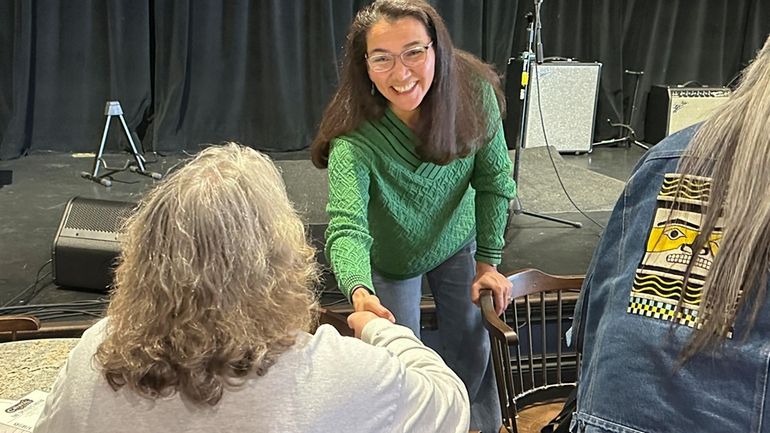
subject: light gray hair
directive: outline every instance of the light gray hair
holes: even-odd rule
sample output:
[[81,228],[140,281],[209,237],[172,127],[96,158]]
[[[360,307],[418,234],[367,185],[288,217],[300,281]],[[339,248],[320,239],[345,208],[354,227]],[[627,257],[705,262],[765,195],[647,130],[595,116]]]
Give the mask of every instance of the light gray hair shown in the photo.
[[700,332],[695,332],[682,354],[685,360],[694,354],[723,340],[742,310],[747,309],[748,323],[753,324],[766,295],[770,262],[770,179],[767,175],[770,170],[770,44],[770,37],[742,74],[740,84],[727,102],[720,106],[698,130],[680,164],[679,172],[712,178],[709,203],[704,214],[700,236],[696,239],[693,250],[698,251],[703,248],[720,219],[724,229],[718,253],[703,286],[698,321]]
[[220,400],[225,385],[234,384],[253,372],[263,376],[277,358],[294,344],[297,331],[309,331],[315,323],[316,296],[312,289],[319,279],[313,248],[308,244],[303,224],[289,201],[280,174],[268,157],[252,149],[230,143],[207,148],[147,194],[134,215],[127,221],[122,239],[123,251],[116,271],[115,286],[108,312],[109,322],[108,335],[97,351],[96,358],[111,386],[116,390],[125,385],[139,394],[153,398],[178,392],[193,402],[214,405]]

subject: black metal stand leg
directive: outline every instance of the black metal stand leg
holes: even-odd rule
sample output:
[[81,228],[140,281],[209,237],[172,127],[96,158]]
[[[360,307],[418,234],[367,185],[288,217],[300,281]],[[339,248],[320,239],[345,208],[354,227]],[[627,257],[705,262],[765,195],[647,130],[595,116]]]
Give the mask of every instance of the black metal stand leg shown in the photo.
[[510,226],[512,221],[512,217],[516,215],[525,215],[571,226],[577,228],[582,228],[582,223],[542,214],[526,210],[522,208],[521,201],[518,196],[512,200],[509,207],[509,217],[507,226]]
[[[592,147],[596,147],[606,145],[611,145],[619,143],[625,143],[628,141],[628,137],[624,136],[622,137],[604,140],[598,142],[592,143]],[[607,119],[610,124],[610,119]]]
[[[536,37],[535,32],[535,26],[539,26],[539,3],[536,3],[536,13],[534,17],[531,13],[527,15],[528,27],[528,42],[527,51],[522,53],[522,74],[520,95],[521,105],[521,115],[519,129],[519,135],[516,140],[514,148],[513,175],[514,180],[518,185],[519,175],[520,156],[522,148],[522,145],[526,132],[529,98],[528,99],[529,79],[529,74],[532,60],[535,55],[533,51]],[[509,209],[509,215],[508,226],[510,226],[512,216],[522,214],[578,228],[582,228],[582,223],[567,220],[524,210],[520,200],[517,195],[513,200]]]
[[79,174],[83,178],[100,184],[106,187],[112,186],[111,180],[107,178],[108,175],[99,176],[99,170],[102,162],[102,158],[107,138],[111,116],[109,114],[109,102],[105,110],[106,120],[101,141],[93,162],[92,171],[91,173],[83,171]]
[[98,172],[100,167],[101,159],[103,154],[108,132],[109,127],[110,117],[106,115],[106,120],[100,145],[94,160],[94,162],[91,175],[95,177],[98,176]]
[[582,228],[582,223],[568,220],[555,217],[551,216],[523,210],[520,212],[525,215],[539,218],[554,222],[572,226],[576,228]]
[[130,144],[136,165],[128,167],[130,171],[159,181],[162,177],[160,173],[148,171],[145,167],[145,159],[136,146],[122,114],[120,114],[119,118],[123,127],[126,137]]
[[144,172],[146,171],[144,164],[144,158],[139,152],[132,138],[129,130],[125,121],[123,114],[120,114],[119,117],[121,123],[125,134],[129,142],[132,152],[134,158],[137,165],[139,171]]
[[643,75],[643,71],[637,71],[625,70],[624,73],[635,77],[634,91],[633,92],[631,106],[629,111],[623,110],[623,116],[622,123],[613,123],[610,118],[606,120],[611,126],[616,127],[624,128],[625,132],[621,137],[599,141],[592,144],[592,147],[615,144],[620,143],[624,143],[628,146],[634,144],[648,151],[649,146],[637,140],[634,129],[631,125],[636,110],[638,93],[641,76]]

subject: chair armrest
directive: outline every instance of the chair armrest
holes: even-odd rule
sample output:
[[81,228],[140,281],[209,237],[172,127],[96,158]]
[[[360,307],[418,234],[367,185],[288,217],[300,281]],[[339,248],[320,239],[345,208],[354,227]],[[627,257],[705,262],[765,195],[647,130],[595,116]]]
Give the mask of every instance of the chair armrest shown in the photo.
[[328,324],[332,326],[343,336],[348,336],[353,337],[354,333],[347,324],[347,315],[339,313],[333,312],[325,308],[320,308],[318,319],[319,325],[324,324]]
[[40,329],[40,322],[36,317],[30,316],[0,316],[0,332],[34,331]]
[[10,340],[12,341],[16,340],[18,332],[23,331],[36,331],[40,329],[40,322],[35,316],[23,316],[20,315],[16,316],[0,316],[0,333],[10,333]]
[[505,342],[509,345],[513,345],[518,343],[518,336],[516,332],[496,314],[494,303],[494,299],[492,291],[487,289],[480,290],[480,302],[482,313],[482,320],[484,325],[494,338]]

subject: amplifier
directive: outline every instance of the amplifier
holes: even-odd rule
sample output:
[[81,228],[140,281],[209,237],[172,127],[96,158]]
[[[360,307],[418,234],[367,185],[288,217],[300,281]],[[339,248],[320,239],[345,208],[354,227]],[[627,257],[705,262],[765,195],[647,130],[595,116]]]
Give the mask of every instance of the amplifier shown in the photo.
[[714,109],[723,103],[729,98],[731,91],[725,87],[686,87],[662,85],[653,85],[650,91],[647,103],[645,126],[645,141],[651,143],[657,143],[665,137],[675,132],[706,119]]
[[0,170],[0,188],[1,188],[6,185],[11,185],[12,183],[12,171],[10,170]]
[[[560,152],[590,152],[593,140],[594,124],[602,63],[585,63],[573,61],[561,61],[538,64],[532,62],[529,79],[525,137],[521,146],[525,148],[550,145]],[[519,134],[521,106],[519,95],[519,87],[522,61],[512,62],[513,67],[508,68],[506,82],[506,93],[510,109],[505,123],[507,144],[512,148]]]
[[135,203],[74,197],[67,203],[52,245],[52,270],[54,282],[59,286],[107,292],[112,284],[114,263],[120,252],[118,233],[124,220],[132,213],[136,205]]

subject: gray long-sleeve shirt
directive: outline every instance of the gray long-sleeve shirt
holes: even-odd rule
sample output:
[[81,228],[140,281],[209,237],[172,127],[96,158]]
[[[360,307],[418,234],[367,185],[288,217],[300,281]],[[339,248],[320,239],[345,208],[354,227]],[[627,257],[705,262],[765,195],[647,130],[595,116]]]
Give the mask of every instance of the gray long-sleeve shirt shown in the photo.
[[303,333],[291,350],[281,355],[264,377],[253,376],[241,387],[227,390],[215,407],[191,405],[178,395],[152,400],[140,396],[126,387],[113,391],[94,362],[93,355],[106,334],[109,319],[103,319],[85,333],[59,374],[35,432],[103,433],[180,432],[413,432],[468,432],[469,404],[465,386],[435,352],[425,346],[406,328],[392,324],[384,319],[373,320],[364,328],[362,340],[340,336],[333,327],[324,324],[312,335]]

